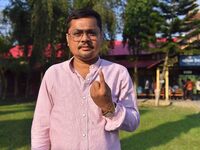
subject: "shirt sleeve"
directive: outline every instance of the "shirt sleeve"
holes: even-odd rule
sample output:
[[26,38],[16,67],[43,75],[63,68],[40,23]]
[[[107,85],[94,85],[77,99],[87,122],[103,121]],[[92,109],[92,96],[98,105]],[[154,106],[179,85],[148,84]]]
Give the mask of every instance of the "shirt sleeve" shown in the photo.
[[118,130],[119,129],[127,131],[133,131],[139,126],[140,118],[139,111],[137,105],[136,92],[129,74],[127,70],[125,70],[121,75],[120,93],[118,98],[119,98],[116,104],[116,107],[115,112],[113,117],[109,118],[106,118],[105,116],[106,121],[105,130],[108,131]]
[[49,129],[50,119],[50,113],[53,105],[50,93],[51,87],[52,87],[51,84],[52,78],[50,81],[50,76],[49,71],[47,71],[44,76],[41,84],[38,96],[35,110],[32,124],[31,135],[31,149],[34,150],[49,150],[50,148]]

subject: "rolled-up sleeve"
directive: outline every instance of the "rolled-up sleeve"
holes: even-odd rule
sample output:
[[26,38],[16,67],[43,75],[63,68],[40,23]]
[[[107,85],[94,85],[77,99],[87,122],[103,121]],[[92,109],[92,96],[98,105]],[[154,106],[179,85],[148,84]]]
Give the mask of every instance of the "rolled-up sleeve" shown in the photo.
[[49,130],[50,122],[50,116],[51,110],[53,105],[50,93],[50,91],[52,87],[52,81],[51,77],[49,73],[51,73],[48,71],[46,72],[41,84],[38,96],[35,110],[32,124],[31,135],[31,149],[34,150],[49,150],[50,148]]
[[122,78],[117,81],[120,81],[120,93],[117,100],[115,112],[113,117],[109,118],[106,118],[105,116],[106,121],[105,130],[110,131],[119,129],[127,131],[133,131],[138,127],[140,122],[140,118],[139,111],[137,105],[136,92],[129,74],[127,70],[124,70],[122,74],[120,75],[121,77]]

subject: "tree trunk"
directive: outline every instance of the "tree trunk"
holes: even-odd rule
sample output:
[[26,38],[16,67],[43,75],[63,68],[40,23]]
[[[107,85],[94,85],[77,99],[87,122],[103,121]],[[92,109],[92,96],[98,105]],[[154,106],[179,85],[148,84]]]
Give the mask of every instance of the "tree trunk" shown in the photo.
[[7,78],[6,78],[4,73],[6,72],[2,72],[2,99],[5,100],[7,95]]
[[55,63],[56,59],[56,47],[54,43],[52,41],[51,46],[51,65]]
[[3,80],[2,82],[3,78],[2,76],[3,76],[1,72],[2,72],[0,69],[0,99],[2,97],[3,87]]
[[29,94],[30,85],[29,84],[30,77],[30,73],[27,73],[26,83],[25,92],[25,98],[28,98]]
[[138,61],[136,57],[134,69],[134,81],[135,89],[137,89],[138,85],[138,69],[137,65]]
[[155,105],[158,106],[159,106],[160,95],[161,93],[162,86],[164,82],[161,81],[164,81],[165,74],[168,69],[168,61],[169,55],[168,57],[168,53],[167,51],[165,58],[163,67],[162,72],[160,76],[159,83],[160,85],[158,89],[156,86],[155,97]]
[[18,74],[16,74],[14,78],[14,96],[16,97],[18,94]]

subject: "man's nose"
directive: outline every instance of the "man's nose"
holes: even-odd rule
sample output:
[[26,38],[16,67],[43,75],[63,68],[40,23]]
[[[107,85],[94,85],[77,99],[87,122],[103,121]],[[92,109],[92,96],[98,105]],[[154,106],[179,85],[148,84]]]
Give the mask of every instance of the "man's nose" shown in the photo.
[[81,39],[81,41],[86,41],[90,40],[90,39],[89,35],[85,32],[84,31]]

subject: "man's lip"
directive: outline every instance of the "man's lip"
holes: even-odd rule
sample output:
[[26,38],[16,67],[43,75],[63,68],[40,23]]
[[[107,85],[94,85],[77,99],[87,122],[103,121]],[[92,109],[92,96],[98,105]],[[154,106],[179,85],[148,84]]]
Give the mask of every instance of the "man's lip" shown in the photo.
[[86,50],[88,50],[92,48],[88,46],[87,46],[82,46],[81,49]]

